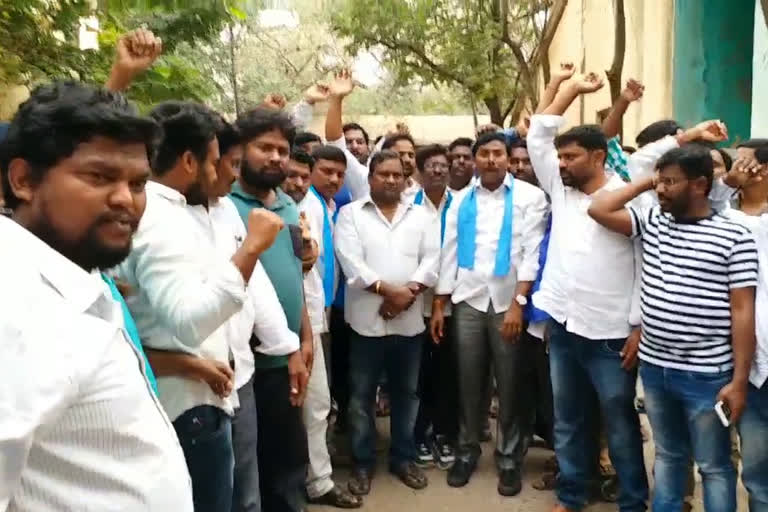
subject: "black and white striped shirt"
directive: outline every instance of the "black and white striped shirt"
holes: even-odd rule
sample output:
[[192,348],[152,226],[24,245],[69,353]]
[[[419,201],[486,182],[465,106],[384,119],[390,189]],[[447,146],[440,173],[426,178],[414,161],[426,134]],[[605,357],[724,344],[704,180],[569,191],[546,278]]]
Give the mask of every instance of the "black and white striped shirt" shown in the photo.
[[649,363],[673,369],[711,373],[723,372],[732,369],[730,290],[757,286],[758,261],[755,241],[749,229],[719,213],[689,222],[677,221],[657,205],[649,209],[628,208],[633,220],[633,235],[642,237],[643,247],[642,307],[642,337],[639,352],[640,359]]

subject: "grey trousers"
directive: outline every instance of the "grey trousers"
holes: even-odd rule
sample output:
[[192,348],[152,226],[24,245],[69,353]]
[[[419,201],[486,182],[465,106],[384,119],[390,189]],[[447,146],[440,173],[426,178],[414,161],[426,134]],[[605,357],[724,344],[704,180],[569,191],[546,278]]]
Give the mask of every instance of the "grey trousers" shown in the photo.
[[460,413],[457,459],[475,465],[481,453],[480,436],[488,411],[485,398],[491,364],[495,374],[498,393],[499,406],[496,441],[495,458],[498,470],[521,470],[527,442],[523,433],[523,421],[518,378],[519,345],[504,340],[500,332],[504,313],[494,313],[491,304],[488,312],[481,312],[464,303],[455,306],[453,314],[454,328],[458,358]]
[[240,405],[232,421],[232,440],[235,463],[234,472],[234,493],[232,503],[232,512],[261,512],[257,450],[257,426],[258,420],[253,383],[253,376],[247,383],[237,390]]

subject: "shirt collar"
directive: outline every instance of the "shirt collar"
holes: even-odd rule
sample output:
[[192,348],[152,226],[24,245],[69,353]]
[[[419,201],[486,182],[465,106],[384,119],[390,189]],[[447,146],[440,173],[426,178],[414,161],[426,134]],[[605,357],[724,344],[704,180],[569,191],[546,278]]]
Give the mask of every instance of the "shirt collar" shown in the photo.
[[511,188],[514,178],[508,173],[507,173],[501,186],[495,190],[491,191],[482,186],[481,180],[478,178],[473,181],[468,187],[473,187],[476,189],[480,189],[491,194],[496,193],[504,187]]
[[[257,203],[260,207],[267,208],[264,204],[260,199],[244,190],[237,180],[233,185],[231,191],[231,195],[238,197],[250,203]],[[285,206],[295,203],[292,198],[285,193],[278,187],[275,188],[276,197],[276,201],[268,207],[269,210],[277,210]]]
[[75,308],[77,312],[81,313],[86,311],[105,295],[105,286],[97,272],[89,273],[84,270],[55,250],[22,226],[10,219],[0,217],[0,239],[19,254],[23,254],[26,261],[35,266],[45,281]]
[[168,200],[169,201],[184,206],[187,204],[185,196],[178,191],[161,183],[154,181],[149,181],[146,186],[149,192]]

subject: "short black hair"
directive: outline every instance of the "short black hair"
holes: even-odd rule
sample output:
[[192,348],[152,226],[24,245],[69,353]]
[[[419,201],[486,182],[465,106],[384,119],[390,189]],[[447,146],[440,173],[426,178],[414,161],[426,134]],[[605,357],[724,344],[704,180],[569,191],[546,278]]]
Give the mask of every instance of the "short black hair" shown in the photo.
[[322,140],[320,136],[312,132],[307,131],[298,132],[295,136],[294,141],[294,146],[301,146],[308,143],[313,142],[317,142],[322,143]]
[[347,159],[344,151],[337,147],[329,145],[323,145],[316,148],[312,151],[312,158],[316,161],[321,160],[326,160],[340,163],[346,166],[347,164]]
[[667,167],[674,165],[678,166],[688,179],[695,179],[701,177],[706,178],[707,184],[707,194],[711,189],[713,180],[714,164],[710,152],[711,150],[699,144],[687,144],[681,147],[673,149],[664,154],[656,163],[656,168],[660,171]]
[[369,136],[367,132],[360,124],[354,122],[350,122],[343,125],[342,130],[343,135],[350,130],[360,130],[362,133],[366,144],[369,144]]
[[510,151],[510,148],[505,135],[503,132],[489,132],[483,134],[478,137],[476,141],[472,147],[472,153],[473,157],[475,156],[480,147],[485,145],[493,141],[499,141],[503,143],[508,155]]
[[682,127],[674,120],[661,120],[650,124],[640,131],[636,137],[636,142],[639,148],[641,148],[650,143],[655,142],[667,136],[675,136]]
[[454,147],[463,146],[467,147],[471,149],[474,144],[474,140],[470,138],[466,137],[460,137],[455,139],[449,144],[448,149],[449,151],[453,151]]
[[243,142],[245,143],[265,133],[275,130],[279,131],[286,139],[291,147],[293,146],[296,134],[296,128],[290,116],[281,111],[273,109],[261,107],[256,107],[240,116],[235,123],[240,132]]
[[589,151],[602,150],[607,154],[607,140],[599,125],[588,124],[574,127],[559,135],[555,139],[554,143],[556,148],[560,148],[567,145],[574,143],[583,148]]
[[739,144],[736,148],[742,148],[759,149],[757,148],[768,146],[768,139],[762,138],[751,138]]
[[714,148],[714,150],[718,152],[721,156],[724,162],[727,171],[731,170],[733,164],[733,160],[730,154],[722,148]]
[[60,161],[69,157],[75,152],[79,144],[87,142],[96,137],[104,137],[125,143],[144,143],[149,151],[160,132],[157,123],[150,119],[139,115],[137,110],[122,94],[109,91],[102,88],[71,81],[57,81],[34,88],[28,100],[22,103],[10,124],[5,138],[0,148],[0,172],[5,203],[8,208],[16,208],[21,202],[13,193],[9,184],[8,169],[11,161],[18,158],[27,161],[31,169],[33,179],[40,181],[48,171]]
[[763,164],[768,163],[768,146],[762,146],[757,148],[755,152],[755,158],[757,159],[758,163]]
[[400,157],[398,153],[392,150],[385,149],[374,153],[369,162],[369,176],[372,176],[379,165],[385,161],[392,160],[396,160],[400,161]]
[[307,165],[311,171],[315,163],[315,159],[302,149],[298,148],[294,148],[291,153],[290,160],[293,160],[301,164]]
[[205,161],[208,151],[208,144],[216,137],[219,121],[213,111],[201,104],[190,102],[169,101],[160,104],[153,108],[149,115],[163,128],[162,138],[153,147],[152,171],[155,176],[162,176],[171,170],[178,160],[185,152],[190,151],[199,162]]
[[622,145],[622,150],[626,153],[630,155],[635,153],[636,151],[637,153],[637,148],[627,145]]
[[525,138],[518,138],[510,143],[509,146],[510,153],[513,148],[522,148],[527,150],[527,142]]
[[226,154],[232,147],[239,145],[242,143],[240,132],[234,124],[230,123],[222,116],[218,113],[217,118],[217,128],[216,135],[218,140],[220,153],[222,155]]
[[415,156],[417,168],[422,172],[424,171],[424,166],[427,160],[433,157],[441,155],[448,159],[448,151],[445,146],[438,144],[431,144],[421,148],[417,151]]
[[403,133],[399,133],[393,135],[386,138],[382,146],[382,150],[390,149],[399,141],[404,140],[409,141],[413,145],[414,149],[416,146],[415,142],[411,135]]

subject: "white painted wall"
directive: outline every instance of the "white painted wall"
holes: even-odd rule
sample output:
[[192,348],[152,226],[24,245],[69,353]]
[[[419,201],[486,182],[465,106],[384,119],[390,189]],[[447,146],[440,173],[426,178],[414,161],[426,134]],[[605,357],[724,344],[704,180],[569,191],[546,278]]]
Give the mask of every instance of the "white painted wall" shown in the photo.
[[752,103],[751,137],[768,137],[768,30],[759,0],[756,0],[755,27],[754,33],[753,70]]

